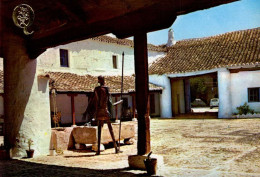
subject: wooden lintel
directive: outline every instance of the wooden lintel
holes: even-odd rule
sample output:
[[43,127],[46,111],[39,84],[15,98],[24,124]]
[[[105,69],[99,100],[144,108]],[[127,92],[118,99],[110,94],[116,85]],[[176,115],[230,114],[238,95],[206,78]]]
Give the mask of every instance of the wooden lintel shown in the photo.
[[67,93],[67,95],[73,97],[79,95],[76,93]]
[[260,70],[260,67],[254,67],[250,68],[243,68],[233,69],[229,69],[230,73],[237,73],[243,71],[256,71]]

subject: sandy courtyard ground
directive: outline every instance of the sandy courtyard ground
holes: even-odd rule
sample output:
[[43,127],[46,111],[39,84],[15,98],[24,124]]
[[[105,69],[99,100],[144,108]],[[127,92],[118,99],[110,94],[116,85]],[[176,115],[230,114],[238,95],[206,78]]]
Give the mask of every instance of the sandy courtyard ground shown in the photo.
[[[151,119],[151,143],[153,153],[163,156],[164,160],[164,167],[159,167],[157,176],[190,176],[194,177],[198,176],[219,176],[242,177],[260,176],[260,119],[246,119],[232,120],[210,119],[205,120],[179,119],[164,120]],[[4,161],[0,161],[0,176],[30,176],[146,176],[145,171],[129,169],[127,159],[129,155],[136,154],[136,145],[129,145],[121,146],[122,154],[114,154],[114,148],[106,149],[100,156],[95,156],[94,152],[84,151],[65,151],[62,155],[54,156],[45,156],[28,159]]]

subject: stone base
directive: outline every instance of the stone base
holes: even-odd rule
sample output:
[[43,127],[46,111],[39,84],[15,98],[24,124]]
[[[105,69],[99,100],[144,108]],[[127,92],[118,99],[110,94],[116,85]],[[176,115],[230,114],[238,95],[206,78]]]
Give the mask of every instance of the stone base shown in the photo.
[[[92,146],[92,150],[96,152],[98,151],[98,144],[93,144]],[[100,144],[100,150],[101,152],[105,150],[105,148],[103,144]]]
[[[98,127],[96,126],[77,126],[79,127],[74,127],[72,134],[75,141],[75,143],[82,144],[93,144],[97,142]],[[137,126],[136,122],[130,121],[128,122],[122,122],[121,129],[121,135],[120,140],[129,139],[135,137],[136,126]],[[110,134],[107,124],[104,124],[101,135],[101,143],[103,144],[107,144],[113,141]],[[112,123],[113,130],[116,142],[117,141],[119,140],[119,124],[116,124]]]
[[53,149],[58,150],[62,150],[73,149],[74,147],[74,142],[72,134],[73,127],[66,127],[64,128],[53,128],[52,131],[51,141],[50,148]]
[[[144,163],[144,159],[148,158],[147,157],[147,155],[131,155],[133,156],[128,156],[128,163],[130,168],[133,169],[146,170],[145,164]],[[158,169],[163,168],[164,164],[163,160],[163,156],[157,155],[153,155],[155,154],[151,155],[151,158],[153,158],[157,159],[157,167]]]

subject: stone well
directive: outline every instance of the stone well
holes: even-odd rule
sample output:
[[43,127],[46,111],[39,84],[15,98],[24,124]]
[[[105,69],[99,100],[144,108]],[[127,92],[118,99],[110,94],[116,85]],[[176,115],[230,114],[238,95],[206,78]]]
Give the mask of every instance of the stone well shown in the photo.
[[[52,128],[51,148],[62,150],[73,149],[75,148],[75,144],[91,144],[93,145],[97,143],[98,127],[96,126],[75,126],[77,127]],[[135,121],[129,121],[127,122],[122,122],[121,127],[121,136],[120,140],[124,140],[132,138],[134,138],[136,134],[137,122]],[[101,138],[101,143],[103,144],[107,144],[111,142],[112,142],[112,140],[107,124],[104,124],[102,131]],[[115,123],[112,123],[112,125],[116,141],[119,139],[119,124]]]

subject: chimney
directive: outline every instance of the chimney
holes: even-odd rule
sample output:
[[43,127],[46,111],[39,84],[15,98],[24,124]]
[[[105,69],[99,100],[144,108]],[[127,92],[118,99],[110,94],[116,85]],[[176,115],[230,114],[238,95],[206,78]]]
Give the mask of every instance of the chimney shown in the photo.
[[169,29],[168,34],[168,41],[166,45],[168,47],[169,47],[175,44],[177,42],[174,40],[174,36],[173,31],[172,29]]

